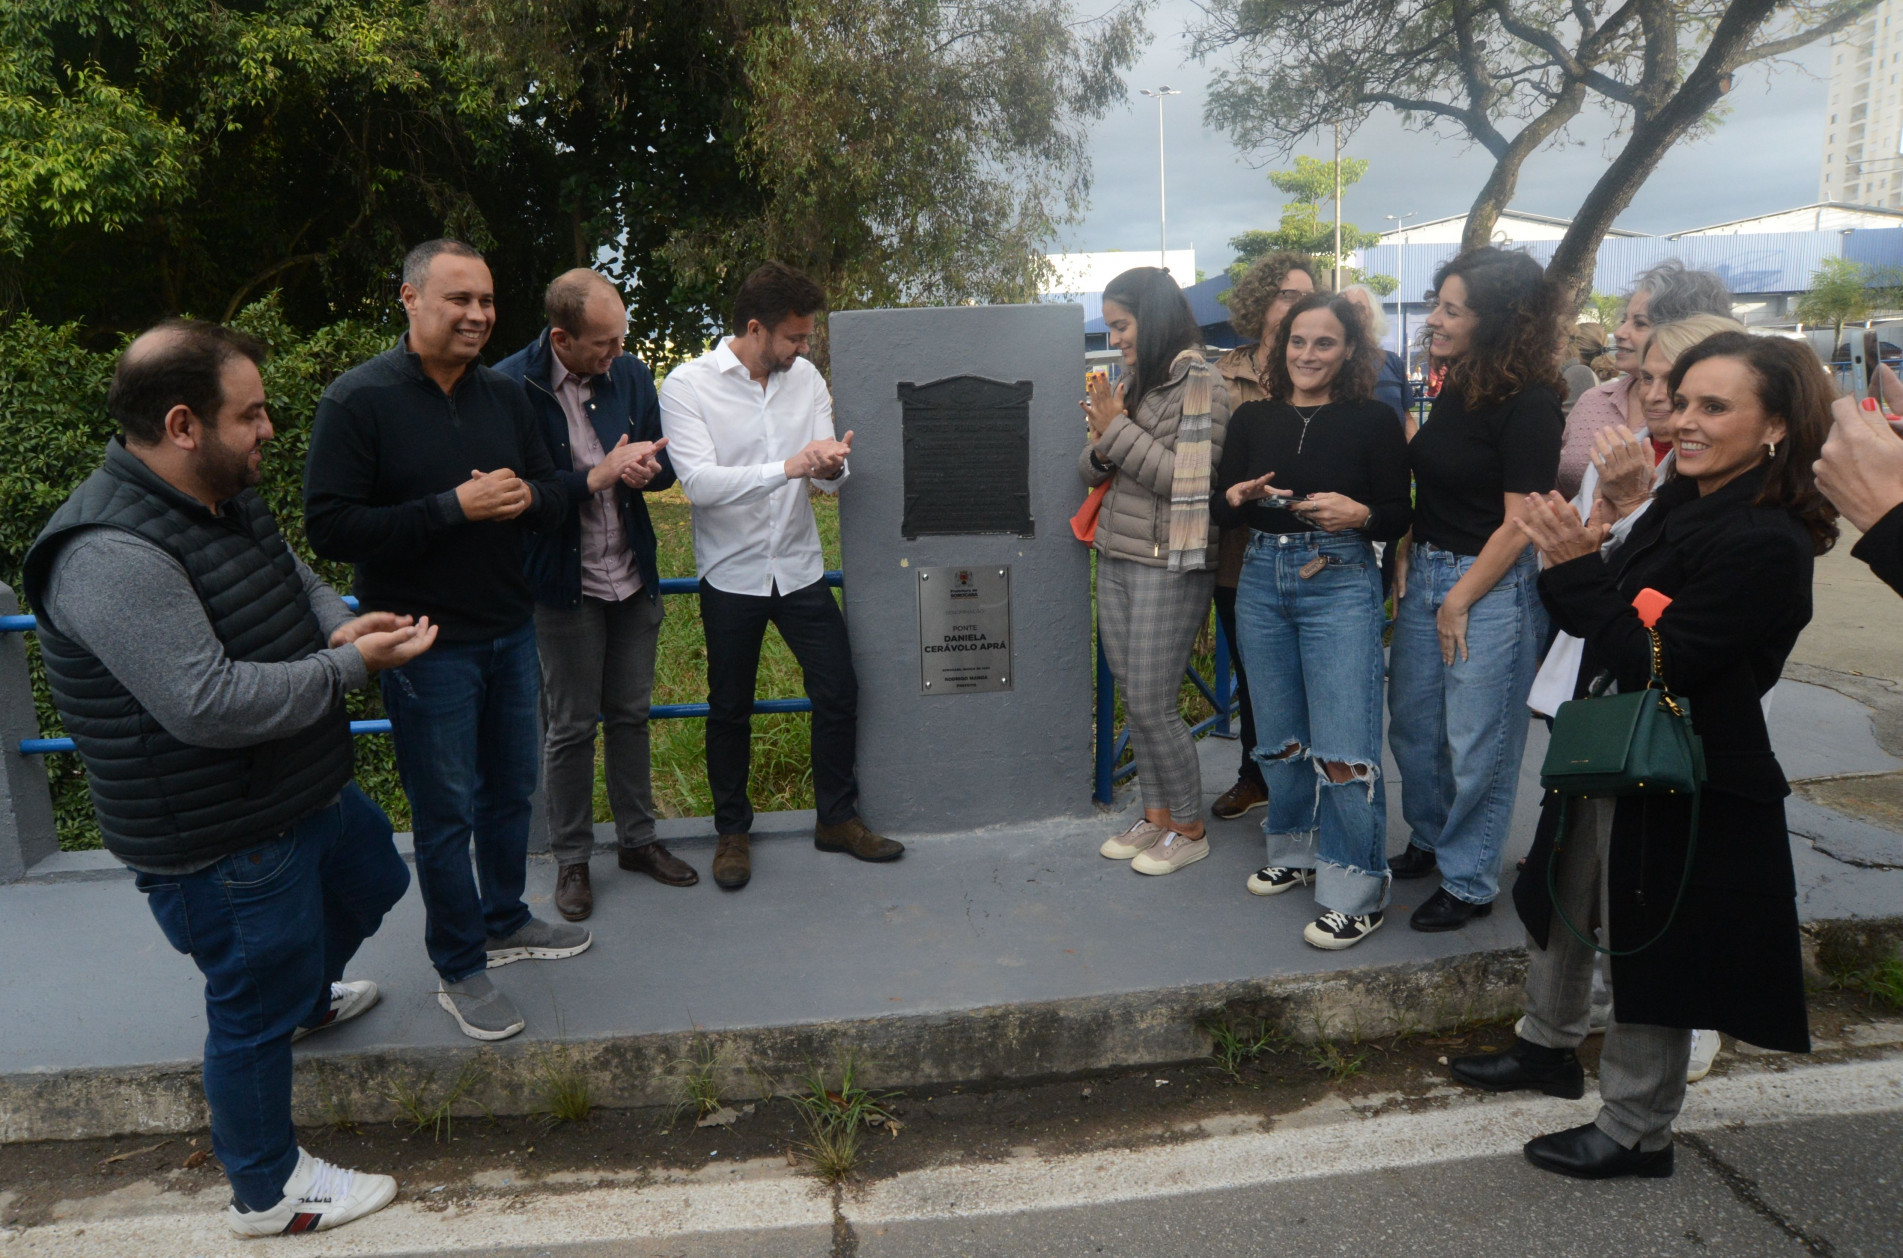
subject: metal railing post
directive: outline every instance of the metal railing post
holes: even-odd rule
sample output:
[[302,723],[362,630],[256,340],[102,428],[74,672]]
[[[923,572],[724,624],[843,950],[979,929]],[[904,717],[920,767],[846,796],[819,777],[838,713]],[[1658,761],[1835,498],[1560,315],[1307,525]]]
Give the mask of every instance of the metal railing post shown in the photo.
[[1115,685],[1099,636],[1096,653],[1095,764],[1093,800],[1107,806],[1114,801],[1114,768],[1117,752],[1114,723]]
[[[21,743],[39,738],[38,721],[29,676],[24,635],[18,632],[0,632],[0,883],[18,881],[33,864],[58,850],[57,834],[44,761],[22,752]],[[0,582],[0,616],[18,615],[19,605],[12,588]]]
[[1217,614],[1214,642],[1215,695],[1218,721],[1213,731],[1218,737],[1235,737],[1231,712],[1234,701],[1233,675],[1229,641],[1220,615]]

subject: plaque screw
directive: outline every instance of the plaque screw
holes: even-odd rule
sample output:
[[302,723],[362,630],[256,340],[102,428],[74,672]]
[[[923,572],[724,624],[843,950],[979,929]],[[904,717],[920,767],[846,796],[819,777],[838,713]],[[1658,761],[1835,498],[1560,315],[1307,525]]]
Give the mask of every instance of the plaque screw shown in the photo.
[[929,581],[929,573],[921,572],[920,575],[920,579],[923,581]]
[[1005,570],[1001,567],[998,571],[998,575],[1001,577],[1005,575]]
[[925,688],[930,688],[932,684],[929,680],[924,683]]

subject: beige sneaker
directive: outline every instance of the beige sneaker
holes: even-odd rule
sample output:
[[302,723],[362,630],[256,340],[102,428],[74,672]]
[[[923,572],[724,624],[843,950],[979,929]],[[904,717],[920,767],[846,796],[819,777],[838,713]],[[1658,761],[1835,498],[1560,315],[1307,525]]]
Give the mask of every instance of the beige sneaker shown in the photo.
[[1721,1036],[1716,1030],[1699,1029],[1692,1032],[1692,1044],[1687,1074],[1687,1083],[1698,1082],[1709,1074],[1721,1047]]
[[1133,859],[1131,868],[1139,874],[1162,875],[1172,873],[1207,856],[1210,848],[1207,838],[1191,840],[1175,832],[1166,832],[1163,841],[1152,846]]
[[1140,818],[1129,829],[1105,841],[1100,847],[1100,854],[1109,859],[1128,860],[1144,852],[1162,839],[1169,831],[1144,818]]

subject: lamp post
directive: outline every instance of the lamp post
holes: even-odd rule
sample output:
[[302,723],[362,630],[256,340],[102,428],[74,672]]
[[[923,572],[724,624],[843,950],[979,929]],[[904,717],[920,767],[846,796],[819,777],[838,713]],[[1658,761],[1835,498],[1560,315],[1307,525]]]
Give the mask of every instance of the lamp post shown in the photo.
[[1404,307],[1404,259],[1406,220],[1416,216],[1418,212],[1408,212],[1400,215],[1384,215],[1385,220],[1396,223],[1397,246],[1396,311],[1397,342],[1403,362],[1403,378],[1409,380],[1408,343],[1406,333]]
[[1163,85],[1156,89],[1140,89],[1140,94],[1156,100],[1158,108],[1159,145],[1159,267],[1167,270],[1167,225],[1164,139],[1163,120],[1163,98],[1180,94],[1179,90]]

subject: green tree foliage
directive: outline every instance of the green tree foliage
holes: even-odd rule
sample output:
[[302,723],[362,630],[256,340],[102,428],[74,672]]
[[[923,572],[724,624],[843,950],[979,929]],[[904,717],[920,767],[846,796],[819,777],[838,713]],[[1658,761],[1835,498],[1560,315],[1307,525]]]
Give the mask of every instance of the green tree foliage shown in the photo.
[[1842,257],[1824,258],[1819,268],[1811,275],[1809,290],[1802,295],[1793,310],[1793,316],[1800,321],[1818,326],[1831,325],[1834,330],[1833,345],[1842,341],[1844,324],[1868,318],[1877,304],[1871,285],[1876,276],[1864,265]]
[[[106,442],[117,430],[105,413],[105,397],[119,345],[92,349],[76,325],[49,326],[23,315],[0,326],[0,444],[9,454],[0,464],[0,580],[18,589],[24,555],[53,509],[99,464]],[[388,346],[396,329],[346,320],[306,336],[291,327],[274,297],[241,311],[233,323],[263,338],[273,351],[263,370],[275,432],[265,451],[259,490],[273,509],[289,544],[340,590],[349,590],[349,568],[314,559],[304,538],[300,483],[311,423],[320,391],[347,367]],[[48,756],[62,847],[97,847],[98,840],[77,756]],[[358,739],[358,779],[402,825],[408,814],[385,739]],[[28,637],[42,731],[56,737],[61,727],[40,674],[34,638]],[[373,689],[351,695],[352,717],[364,720],[382,715]]]
[[[1271,171],[1266,175],[1272,186],[1291,199],[1283,205],[1279,225],[1274,231],[1249,230],[1229,240],[1238,257],[1226,271],[1237,282],[1256,260],[1274,251],[1293,250],[1311,255],[1324,274],[1335,266],[1333,217],[1323,218],[1322,205],[1335,199],[1335,162],[1303,155],[1296,157],[1294,169]],[[1344,251],[1353,251],[1378,243],[1380,236],[1343,221],[1341,239]],[[1364,159],[1345,158],[1341,160],[1340,186],[1344,191],[1365,176],[1369,163]],[[1392,292],[1392,279],[1383,276],[1364,280],[1381,292]],[[1390,287],[1380,288],[1373,279],[1387,281]]]

